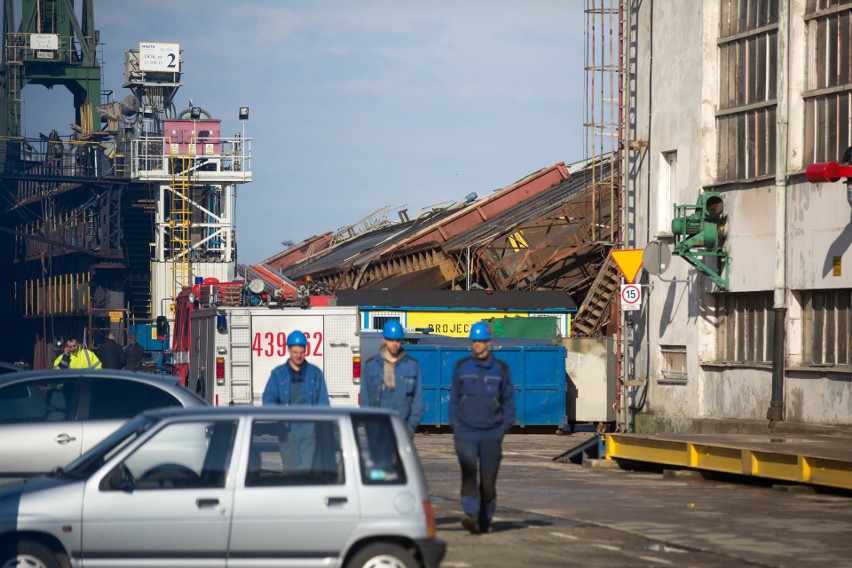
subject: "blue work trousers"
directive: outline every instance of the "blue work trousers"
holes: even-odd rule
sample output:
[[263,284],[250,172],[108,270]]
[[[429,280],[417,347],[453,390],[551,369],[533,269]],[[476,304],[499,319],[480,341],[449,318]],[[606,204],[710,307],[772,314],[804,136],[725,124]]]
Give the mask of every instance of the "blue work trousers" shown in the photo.
[[459,425],[454,431],[454,442],[462,476],[460,501],[463,512],[478,520],[483,531],[491,524],[496,508],[496,484],[499,467],[502,457],[502,441],[505,434],[500,427],[485,429],[474,429]]

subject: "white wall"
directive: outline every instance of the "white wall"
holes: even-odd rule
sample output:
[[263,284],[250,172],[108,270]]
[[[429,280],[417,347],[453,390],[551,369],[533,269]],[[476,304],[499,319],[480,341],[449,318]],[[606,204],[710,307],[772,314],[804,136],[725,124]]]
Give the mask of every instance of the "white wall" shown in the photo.
[[[635,132],[628,131],[628,137],[649,141],[647,149],[628,151],[628,189],[636,194],[635,207],[629,213],[631,247],[641,248],[657,237],[658,193],[664,152],[677,152],[677,183],[672,197],[677,204],[694,204],[700,190],[722,191],[728,218],[726,249],[731,257],[730,292],[772,291],[775,265],[775,180],[771,178],[746,184],[715,186],[717,169],[715,117],[718,94],[719,0],[696,2],[655,0],[641,3],[635,38],[637,42]],[[633,377],[649,378],[649,392],[643,420],[658,418],[660,424],[688,428],[693,419],[765,420],[770,400],[771,370],[768,366],[715,365],[716,324],[708,309],[718,291],[681,258],[673,257],[670,270],[659,276],[645,275],[647,305],[641,318],[637,318],[631,355]],[[807,62],[802,17],[806,0],[791,0],[789,73],[787,255],[788,306],[787,339],[786,420],[815,424],[852,425],[852,379],[841,373],[801,367],[802,340],[801,311],[795,291],[813,289],[852,288],[852,213],[843,183],[813,185],[804,180],[802,91],[806,83]],[[688,355],[688,379],[681,383],[663,380],[659,345],[687,345]],[[842,276],[833,276],[831,269],[833,256],[842,257]]]

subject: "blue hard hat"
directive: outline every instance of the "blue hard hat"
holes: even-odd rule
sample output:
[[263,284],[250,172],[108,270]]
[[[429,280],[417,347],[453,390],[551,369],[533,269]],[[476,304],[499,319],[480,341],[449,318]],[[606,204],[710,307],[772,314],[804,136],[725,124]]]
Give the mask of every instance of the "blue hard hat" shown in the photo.
[[394,340],[400,340],[404,339],[404,331],[399,321],[400,320],[392,319],[385,323],[383,327],[383,331],[382,335],[385,339]]
[[306,335],[302,332],[298,330],[293,330],[287,337],[287,347],[296,346],[300,346],[307,347],[307,339]]
[[481,321],[472,325],[470,330],[469,339],[472,341],[487,341],[491,339],[491,332],[489,328],[487,323]]

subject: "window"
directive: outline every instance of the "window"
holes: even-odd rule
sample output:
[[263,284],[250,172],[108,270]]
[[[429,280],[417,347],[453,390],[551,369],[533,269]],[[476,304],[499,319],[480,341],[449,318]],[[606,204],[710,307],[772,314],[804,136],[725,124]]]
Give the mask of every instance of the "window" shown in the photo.
[[124,419],[132,417],[148,409],[175,406],[182,406],[181,402],[169,393],[154,386],[135,381],[104,378],[99,378],[90,380],[91,390],[91,398],[90,419],[94,420],[103,419]]
[[662,360],[661,371],[662,379],[676,381],[686,381],[688,377],[687,368],[687,347],[684,345],[660,345]]
[[134,490],[176,489],[191,488],[224,488],[238,424],[236,420],[199,421],[171,423],[155,434],[105,477],[103,489],[120,490],[130,488]]
[[61,379],[44,379],[8,385],[0,390],[0,423],[38,423],[48,421],[55,422],[73,420],[77,397],[77,381],[69,378]]
[[721,362],[745,364],[764,363],[772,362],[772,355],[774,324],[774,313],[772,309],[772,292],[760,292],[758,293],[730,293],[719,296],[717,300],[717,360]]
[[246,487],[292,486],[297,485],[341,485],[345,483],[343,455],[341,448],[339,424],[335,421],[327,420],[259,420],[253,422],[249,466],[246,479]]
[[718,148],[718,177],[721,182],[775,174],[776,104],[776,69],[778,0],[721,0],[719,50],[720,88],[717,118]]
[[676,191],[677,183],[677,152],[675,151],[661,153],[661,164],[659,180],[659,185],[656,197],[657,205],[657,235],[671,235],[672,231],[671,227],[673,214],[673,205],[677,197]]
[[360,470],[363,484],[371,485],[406,484],[406,474],[397,447],[397,440],[395,436],[390,418],[386,416],[353,416],[352,420],[358,446]]
[[850,307],[850,289],[843,290],[821,290],[802,293],[803,323],[803,363],[809,365],[831,366],[840,365],[850,365],[850,329],[852,329],[852,311]]
[[852,48],[852,0],[808,0],[805,15],[808,42],[807,89],[803,94],[805,110],[805,163],[838,160],[845,149],[852,145],[852,60],[849,53]]
[[396,320],[401,322],[400,315],[399,313],[391,312],[373,312],[371,315],[371,325],[370,329],[378,330],[382,330],[385,324],[389,321]]

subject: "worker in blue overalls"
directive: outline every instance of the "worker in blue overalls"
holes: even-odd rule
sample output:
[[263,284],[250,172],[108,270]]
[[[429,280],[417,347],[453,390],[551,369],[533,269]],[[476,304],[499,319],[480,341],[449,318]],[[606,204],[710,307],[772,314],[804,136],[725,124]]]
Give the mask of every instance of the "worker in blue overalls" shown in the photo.
[[491,531],[491,525],[496,508],[496,481],[502,454],[502,443],[504,435],[510,430],[515,420],[514,390],[508,366],[491,354],[491,333],[486,322],[477,322],[471,326],[470,335],[472,355],[457,362],[454,368],[448,410],[449,421],[453,428],[455,448],[462,474],[461,487],[462,526],[472,534]]
[[403,348],[404,331],[399,321],[393,318],[384,325],[382,334],[383,344],[377,354],[367,360],[362,370],[362,379],[360,393],[360,405],[364,407],[376,407],[394,410],[400,415],[407,425],[409,436],[413,436],[423,416],[424,411],[423,392],[419,365],[417,361],[410,357]]
[[[287,361],[273,370],[264,390],[262,401],[264,405],[295,405],[330,406],[330,401],[322,370],[306,360],[307,338],[303,332],[294,329],[286,338],[289,357]],[[316,437],[311,422],[293,422],[282,424],[279,441],[283,470],[304,472],[311,469],[316,447]]]

